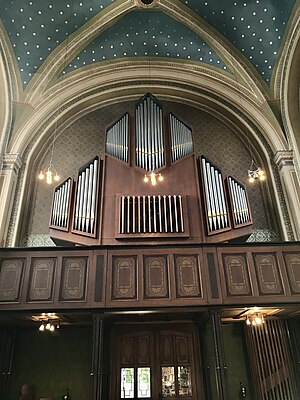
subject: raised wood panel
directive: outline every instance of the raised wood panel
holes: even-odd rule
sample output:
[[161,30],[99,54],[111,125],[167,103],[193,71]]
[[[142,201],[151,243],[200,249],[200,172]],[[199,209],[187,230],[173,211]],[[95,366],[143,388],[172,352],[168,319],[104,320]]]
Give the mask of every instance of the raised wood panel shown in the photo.
[[135,358],[134,355],[135,353],[134,348],[135,350],[134,343],[134,337],[132,336],[128,337],[126,337],[122,338],[121,355],[121,363],[123,366],[128,365],[132,366],[135,362]]
[[137,363],[141,365],[146,365],[146,364],[150,365],[150,336],[148,335],[141,335],[137,337]]
[[284,294],[283,287],[277,263],[276,254],[270,253],[258,253],[253,255],[258,284],[260,295],[274,295],[272,294],[280,295]]
[[249,274],[246,256],[245,254],[223,254],[223,265],[225,274],[226,288],[228,296],[252,296],[252,291],[250,283]]
[[293,294],[300,294],[300,253],[283,253],[284,258],[287,270],[290,287]]
[[112,284],[112,299],[136,299],[137,295],[136,280],[136,256],[129,256],[127,257],[113,257],[112,260],[113,279]]
[[176,350],[177,362],[178,364],[183,363],[190,363],[189,344],[188,337],[186,336],[176,336],[175,340],[176,342]]
[[23,271],[25,259],[23,258],[2,259],[0,266],[0,302],[15,302],[19,300],[20,292],[20,288]]
[[145,287],[144,290],[145,294],[145,298],[149,299],[156,298],[165,298],[169,297],[168,280],[167,260],[167,256],[144,256],[144,283]]
[[56,263],[56,258],[32,258],[30,268],[30,277],[29,288],[27,296],[27,301],[48,301],[52,300],[53,292],[53,286],[54,278]]
[[161,364],[164,365],[172,364],[174,361],[173,340],[173,336],[168,334],[161,334],[163,335],[159,335],[159,340],[160,360]]
[[85,299],[86,291],[87,264],[88,257],[63,257],[62,266],[62,275],[60,295],[60,301],[81,301]]
[[201,296],[200,284],[199,277],[197,255],[193,255],[179,256],[175,255],[175,264],[176,286],[176,297],[197,297]]

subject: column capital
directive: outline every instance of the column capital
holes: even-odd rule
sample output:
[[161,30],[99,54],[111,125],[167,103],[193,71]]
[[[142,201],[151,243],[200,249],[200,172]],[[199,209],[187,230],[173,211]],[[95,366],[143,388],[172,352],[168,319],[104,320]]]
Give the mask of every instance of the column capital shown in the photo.
[[275,164],[279,166],[279,168],[280,168],[286,165],[294,165],[294,154],[292,150],[281,150],[277,151],[274,157],[274,160]]
[[16,154],[8,153],[3,155],[3,170],[11,170],[15,169],[15,171],[18,171],[21,167],[23,163],[23,162],[19,154]]

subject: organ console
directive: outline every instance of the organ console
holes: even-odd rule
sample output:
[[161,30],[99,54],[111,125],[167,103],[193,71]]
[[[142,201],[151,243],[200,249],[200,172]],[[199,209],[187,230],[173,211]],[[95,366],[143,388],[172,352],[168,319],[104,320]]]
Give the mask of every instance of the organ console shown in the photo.
[[[76,185],[70,177],[54,190],[50,222],[50,234],[54,241],[88,245],[124,245],[130,243],[163,243],[176,244],[188,241],[196,244],[228,241],[239,238],[246,238],[252,233],[252,220],[249,202],[245,186],[230,175],[224,181],[221,170],[203,155],[198,157],[194,153],[192,129],[172,113],[164,117],[162,106],[154,96],[147,94],[137,104],[134,118],[127,113],[107,128],[104,161],[96,157],[79,169]],[[144,174],[163,172],[164,180],[157,185],[150,185],[144,182]]]

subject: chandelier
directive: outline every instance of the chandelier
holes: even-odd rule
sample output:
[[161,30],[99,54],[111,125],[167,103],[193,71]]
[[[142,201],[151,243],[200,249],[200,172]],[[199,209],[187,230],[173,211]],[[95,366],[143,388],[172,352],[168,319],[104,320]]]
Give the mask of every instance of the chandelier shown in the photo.
[[53,160],[54,148],[56,133],[56,126],[55,124],[55,129],[53,137],[52,145],[51,150],[51,155],[49,165],[47,169],[41,170],[37,178],[41,181],[45,180],[48,185],[50,185],[54,182],[58,182],[60,180],[60,176],[58,174],[56,170],[53,166]]
[[149,180],[154,187],[157,183],[157,181],[162,182],[164,178],[163,177],[161,173],[158,173],[154,171],[152,171],[147,174],[144,175],[144,182],[147,183],[149,182]]
[[248,170],[248,174],[249,182],[252,183],[257,179],[261,180],[259,181],[264,181],[265,179],[265,173],[261,168],[257,166],[253,159],[252,160],[250,166],[250,167]]
[[60,328],[60,320],[58,316],[54,313],[43,313],[39,320],[40,324],[39,329],[39,331],[45,332],[44,331],[54,332],[55,330]]
[[249,327],[250,325],[254,326],[258,326],[261,325],[265,323],[265,314],[264,314],[260,312],[255,312],[253,313],[249,313],[246,317],[246,323]]

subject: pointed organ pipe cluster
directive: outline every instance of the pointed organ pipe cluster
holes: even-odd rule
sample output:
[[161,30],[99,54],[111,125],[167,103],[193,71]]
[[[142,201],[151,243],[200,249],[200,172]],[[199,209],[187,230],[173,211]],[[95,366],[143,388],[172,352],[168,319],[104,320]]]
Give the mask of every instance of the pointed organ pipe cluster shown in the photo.
[[185,124],[176,117],[170,112],[169,120],[170,130],[171,145],[171,149],[172,163],[192,153],[193,149],[192,130]]
[[222,175],[220,170],[212,164],[209,160],[202,156],[200,159],[203,181],[205,206],[207,221],[208,232],[213,232],[231,228],[230,227],[230,222],[228,216],[228,209],[226,201]]
[[94,235],[96,230],[96,217],[98,192],[99,180],[99,159],[97,157],[83,167],[79,172],[75,197],[75,209],[73,225],[73,231],[77,231]]
[[128,162],[128,148],[129,126],[129,116],[127,112],[122,118],[115,123],[107,130],[106,135],[106,153],[119,159],[125,162]]
[[148,96],[140,102],[136,109],[135,117],[136,151],[136,166],[144,169],[148,171],[154,171],[159,169],[165,165],[164,150],[163,125],[162,108],[153,100],[152,96]]
[[56,187],[53,195],[53,199],[52,210],[50,220],[50,225],[58,229],[68,229],[70,209],[71,198],[73,187],[73,181],[70,177],[62,183],[57,187]]
[[119,222],[119,234],[152,233],[183,233],[185,230],[184,226],[183,205],[183,199],[181,195],[144,195],[142,196],[120,196],[119,205],[119,213],[120,217]]
[[228,190],[230,198],[230,202],[232,206],[233,216],[233,220],[234,226],[244,225],[245,224],[252,223],[252,221],[250,209],[246,190],[244,185],[243,185],[233,178],[230,175],[227,179]]

